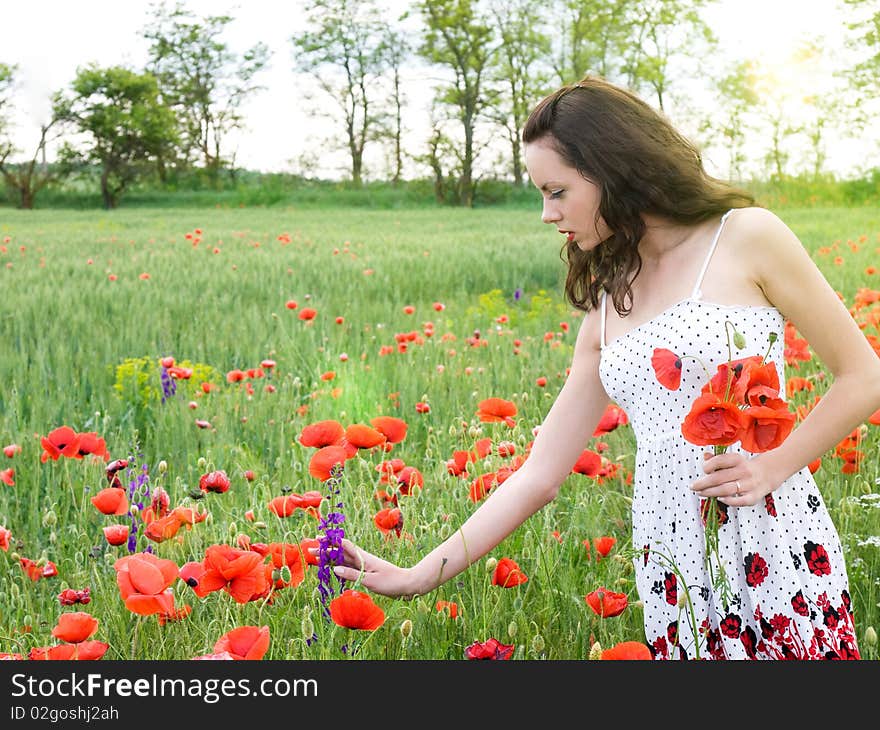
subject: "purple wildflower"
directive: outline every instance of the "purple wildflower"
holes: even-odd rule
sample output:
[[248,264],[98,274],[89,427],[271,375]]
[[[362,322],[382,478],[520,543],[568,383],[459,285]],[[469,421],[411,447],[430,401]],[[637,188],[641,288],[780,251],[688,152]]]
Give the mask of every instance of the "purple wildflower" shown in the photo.
[[318,529],[324,532],[319,538],[318,555],[318,584],[322,605],[322,611],[326,619],[330,621],[329,603],[336,593],[332,580],[335,577],[341,594],[345,581],[334,574],[332,568],[343,563],[343,550],[342,543],[345,533],[342,525],[346,518],[341,511],[343,504],[338,497],[343,468],[340,463],[331,467],[330,478],[325,481],[331,505],[335,509],[319,522]]
[[517,288],[514,292],[513,296],[514,300],[518,302],[521,299],[523,292],[521,288]]
[[167,369],[163,366],[161,369],[161,380],[163,392],[162,397],[162,403],[176,394],[176,384],[174,379],[169,374]]
[[[129,481],[128,493],[130,505],[137,505],[139,510],[143,511],[145,502],[149,502],[150,498],[148,465],[143,462],[139,471],[133,467],[127,470]],[[127,546],[128,552],[133,553],[137,550],[138,521],[130,508],[128,514],[131,520],[131,526]],[[134,458],[130,456],[128,464],[135,464]]]

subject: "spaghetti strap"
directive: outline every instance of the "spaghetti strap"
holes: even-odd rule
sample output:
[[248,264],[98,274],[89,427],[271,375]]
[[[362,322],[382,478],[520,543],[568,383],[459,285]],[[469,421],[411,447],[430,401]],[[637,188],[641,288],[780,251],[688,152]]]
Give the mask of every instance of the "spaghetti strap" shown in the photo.
[[600,350],[604,350],[605,346],[605,330],[606,308],[606,304],[607,290],[603,290],[603,293],[601,301],[601,310],[600,314],[601,318],[600,323]]
[[708,267],[711,258],[717,245],[722,229],[727,218],[736,209],[730,209],[723,215],[713,240],[696,281],[694,288],[691,295],[691,299],[701,299],[702,295],[700,288],[703,279]]

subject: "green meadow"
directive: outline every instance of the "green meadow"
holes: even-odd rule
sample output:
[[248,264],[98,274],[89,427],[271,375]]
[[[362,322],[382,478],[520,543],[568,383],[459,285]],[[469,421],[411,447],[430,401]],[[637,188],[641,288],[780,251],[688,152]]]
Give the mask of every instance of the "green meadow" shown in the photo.
[[[457,578],[412,602],[372,596],[386,615],[382,627],[371,632],[343,628],[323,619],[315,566],[309,566],[301,583],[242,605],[222,590],[200,598],[180,579],[172,585],[176,606],[192,606],[187,619],[165,623],[127,611],[117,586],[114,561],[129,554],[126,545],[108,545],[101,528],[133,519],[99,513],[89,498],[108,485],[104,460],[42,459],[41,437],[63,425],[104,438],[111,459],[129,458],[123,484],[146,472],[150,489],[164,488],[172,503],[207,511],[208,518],[157,544],[138,532],[136,547],[181,564],[202,559],[207,546],[219,543],[294,543],[317,536],[317,520],[301,509],[282,519],[266,507],[274,497],[324,489],[307,468],[313,451],[296,440],[306,425],[331,418],[348,427],[385,414],[407,421],[407,435],[389,451],[363,450],[347,462],[340,487],[347,538],[389,560],[409,566],[451,534],[477,506],[468,497],[472,479],[512,462],[495,447],[508,440],[522,457],[565,378],[581,317],[563,299],[562,241],[552,226],[542,225],[537,195],[533,208],[374,210],[353,207],[131,208],[111,212],[0,209],[0,446],[19,444],[22,452],[0,459],[0,471],[12,468],[13,486],[0,482],[0,526],[11,532],[8,550],[0,553],[0,652],[20,653],[57,643],[51,632],[62,611],[85,610],[100,621],[94,639],[110,644],[105,659],[184,659],[212,653],[218,637],[241,625],[270,627],[269,659],[462,659],[466,646],[492,638],[514,646],[514,659],[586,659],[592,646],[645,640],[630,558],[630,495],[635,446],[630,425],[589,441],[584,448],[607,444],[602,456],[621,468],[605,479],[571,473],[558,498]],[[880,427],[865,423],[859,448],[865,456],[857,473],[842,473],[843,461],[829,450],[815,476],[845,547],[859,648],[866,660],[879,657],[870,627],[880,628]],[[859,290],[880,289],[880,216],[877,208],[787,207],[774,209],[799,237],[829,281],[851,308]],[[420,471],[425,484],[397,497],[403,520],[401,535],[381,533],[372,518],[385,505],[374,495],[397,487],[380,482],[379,463],[395,457]],[[805,405],[827,390],[833,377],[816,356],[786,374],[814,377],[815,391],[793,393],[792,406]],[[599,587],[628,594],[629,607],[618,617],[599,619],[583,598]],[[494,396],[516,403],[515,426],[479,421],[478,402]],[[511,589],[491,585],[490,559],[514,558],[529,580]],[[447,461],[488,437],[494,449],[469,467],[469,479],[449,473]],[[159,360],[167,356],[194,372],[164,399]],[[225,494],[199,490],[202,474],[223,469],[232,483]],[[57,565],[57,575],[33,581],[19,565],[19,557]],[[58,604],[61,590],[90,588],[91,603],[69,609]],[[617,541],[601,560],[583,543],[605,535]],[[229,383],[227,372],[255,370],[267,358],[276,365],[245,381]],[[864,334],[880,336],[876,303]],[[457,603],[458,617],[436,607],[438,600]],[[298,317],[308,307],[317,312],[311,321]]]

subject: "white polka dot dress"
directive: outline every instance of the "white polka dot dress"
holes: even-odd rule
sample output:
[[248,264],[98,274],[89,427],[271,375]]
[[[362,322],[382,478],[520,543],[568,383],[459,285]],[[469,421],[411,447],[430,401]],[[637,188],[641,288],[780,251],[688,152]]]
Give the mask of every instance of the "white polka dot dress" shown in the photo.
[[[776,362],[784,400],[784,320],[777,308],[751,305],[722,305],[702,300],[699,288],[729,211],[721,221],[691,296],[606,344],[605,339],[606,301],[602,299],[600,378],[609,396],[626,411],[635,433],[637,449],[632,510],[633,547],[645,551],[635,562],[638,595],[644,604],[645,637],[655,659],[858,659],[847,577],[839,538],[810,470],[805,466],[756,506],[728,507],[719,502],[723,518],[719,531],[719,551],[735,596],[726,611],[704,567],[704,530],[700,515],[701,499],[689,487],[702,475],[703,452],[713,449],[690,444],[682,435],[681,424],[708,377],[701,364],[690,358],[682,360],[681,388],[672,391],[658,383],[650,361],[654,348],[666,348],[679,355],[700,356],[712,375],[729,357],[724,321],[729,319],[746,338],[747,349],[733,354],[733,359],[768,352],[767,360]],[[677,576],[672,561],[685,581],[694,615],[683,597],[682,577]],[[727,449],[750,455],[737,443]],[[769,347],[769,334],[776,333],[777,340]]]

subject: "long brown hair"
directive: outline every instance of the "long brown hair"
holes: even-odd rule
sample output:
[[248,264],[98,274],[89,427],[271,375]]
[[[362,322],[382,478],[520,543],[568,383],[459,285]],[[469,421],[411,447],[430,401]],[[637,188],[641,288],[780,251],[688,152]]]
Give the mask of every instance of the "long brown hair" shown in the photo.
[[683,224],[698,224],[731,209],[756,204],[753,195],[706,174],[699,150],[673,127],[667,119],[634,94],[599,78],[587,76],[579,82],[560,88],[536,104],[524,126],[522,138],[526,144],[540,140],[548,142],[564,160],[601,189],[598,214],[614,234],[586,253],[573,242],[564,244],[559,256],[569,264],[564,293],[573,306],[585,311],[598,307],[601,290],[607,290],[619,315],[624,316],[631,311],[632,285],[643,265],[637,247],[646,229],[642,214],[659,216]]

